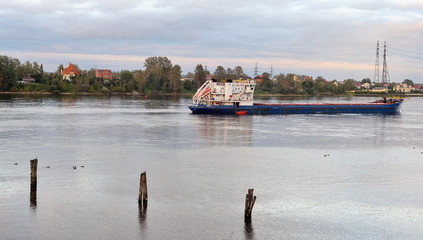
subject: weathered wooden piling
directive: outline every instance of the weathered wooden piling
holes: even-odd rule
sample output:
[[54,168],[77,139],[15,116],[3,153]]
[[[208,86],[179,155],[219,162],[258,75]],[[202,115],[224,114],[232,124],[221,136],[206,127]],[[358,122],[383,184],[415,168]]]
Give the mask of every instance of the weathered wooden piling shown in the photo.
[[30,160],[31,175],[30,180],[30,203],[35,206],[37,204],[36,202],[37,196],[36,198],[37,184],[37,171],[38,159],[32,159],[34,160]]
[[251,220],[252,210],[256,200],[256,196],[253,196],[253,193],[254,189],[248,189],[248,194],[246,194],[245,207],[244,215],[244,219],[245,223],[251,223]]
[[140,185],[139,192],[138,203],[140,204],[142,203],[147,204],[148,200],[147,185],[147,181],[146,174],[145,170],[140,176]]
[[34,160],[30,160],[31,176],[30,182],[31,186],[37,184],[37,171],[38,159],[32,159]]

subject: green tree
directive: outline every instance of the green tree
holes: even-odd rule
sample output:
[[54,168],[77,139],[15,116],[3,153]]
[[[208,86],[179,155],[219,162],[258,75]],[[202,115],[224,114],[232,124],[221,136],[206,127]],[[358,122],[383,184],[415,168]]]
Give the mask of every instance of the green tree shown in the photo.
[[[86,75],[82,75],[78,77],[74,79],[75,80],[71,83],[75,86],[75,91],[80,92],[87,92],[89,89],[91,85],[90,84],[90,80],[88,76]],[[57,76],[60,77],[61,77],[61,75]],[[57,77],[55,80],[57,81]],[[57,74],[56,72],[55,74]],[[62,81],[61,79],[60,81]]]
[[266,92],[273,92],[273,83],[271,79],[270,78],[270,73],[264,72],[261,76],[261,85],[263,86],[262,90]]
[[43,65],[42,63],[40,66],[41,73],[41,77],[40,82],[43,84],[48,85],[49,81],[49,76],[50,74],[46,72],[44,72]]
[[409,79],[406,79],[401,83],[405,83],[409,86],[414,86],[414,82],[413,81]]
[[337,82],[335,81],[337,80],[333,81],[330,83],[330,91],[334,94],[338,94],[339,92],[339,88]]
[[39,83],[41,82],[42,74],[43,70],[42,70],[40,65],[36,62],[33,62],[32,67],[33,65],[31,76],[32,77],[35,79],[35,82]]
[[194,81],[195,76],[192,72],[188,72],[185,77],[187,81],[188,80],[192,82]]
[[306,78],[304,82],[303,81],[302,86],[303,92],[304,92],[310,95],[314,95],[314,86],[315,86],[314,82],[312,78]]
[[178,65],[174,65],[171,71],[170,76],[170,86],[172,90],[172,92],[179,92],[181,88],[180,79],[181,79],[181,75],[182,71],[180,66]]
[[295,81],[295,74],[291,74],[293,73],[290,74],[286,74],[285,78],[286,84],[284,84],[290,88],[288,90],[287,88],[287,93],[296,93],[297,85]]
[[32,76],[33,74],[33,68],[32,64],[28,61],[27,60],[24,64],[20,64],[17,69],[17,74],[19,78],[26,76]]
[[226,74],[227,74],[225,69],[221,66],[217,66],[217,67],[213,74],[215,79],[218,81],[221,81],[226,78]]
[[55,73],[62,75],[61,74],[64,69],[65,69],[63,65],[61,64],[60,64],[57,69]]
[[9,91],[12,87],[17,81],[17,80],[16,67],[17,69],[16,63],[17,61],[9,57],[5,56],[0,56],[0,90],[3,91]]
[[312,93],[318,93],[327,92],[329,87],[327,82],[326,79],[320,76],[319,76],[315,79],[314,92]]
[[192,81],[191,81],[187,79],[183,82],[183,88],[186,90],[192,90],[193,86]]
[[122,70],[120,73],[120,79],[123,86],[125,92],[132,92],[135,88],[135,80],[133,74],[133,73],[128,70]]
[[364,78],[363,80],[362,78],[361,84],[367,83],[371,84],[371,79],[369,78]]
[[206,74],[204,70],[202,65],[200,64],[199,63],[196,67],[194,74],[194,84],[198,89],[206,80]]
[[244,72],[243,73],[243,68],[240,66],[236,66],[234,70],[235,72],[236,78],[238,79],[246,76]]
[[144,84],[145,86],[144,77],[144,72],[141,70],[137,70],[139,71],[135,71],[136,90],[139,92],[144,92]]
[[275,90],[277,93],[281,93],[281,90],[282,82],[284,78],[284,74],[279,74],[275,76],[274,79],[276,80],[275,89]]
[[147,83],[147,84],[155,89],[152,90],[158,90],[165,91],[168,86],[169,82],[169,75],[172,68],[172,64],[170,60],[166,57],[162,57],[161,56],[157,57],[150,57],[146,59],[144,64]]
[[348,79],[344,81],[344,84],[342,84],[342,87],[344,91],[348,91],[353,90],[355,89],[354,82],[356,82],[352,79]]
[[134,77],[132,73],[128,70],[122,70],[120,76],[121,80],[123,84],[124,85],[128,83],[132,80],[134,79]]
[[87,74],[89,78],[93,78],[91,77],[95,78],[95,75],[96,69],[92,68],[91,69],[87,71]]
[[229,79],[237,79],[236,73],[235,70],[230,69],[232,68],[227,68],[226,73],[226,77],[224,78]]
[[325,85],[325,83],[323,82],[318,82],[315,86],[316,90],[319,92],[326,92]]
[[272,81],[270,79],[270,74],[266,72],[265,71],[262,75],[262,80],[258,85],[259,90],[263,91],[264,92],[271,92],[272,90]]
[[324,83],[328,82],[326,80],[326,79],[321,76],[319,76],[315,79],[315,83],[317,84],[321,82]]

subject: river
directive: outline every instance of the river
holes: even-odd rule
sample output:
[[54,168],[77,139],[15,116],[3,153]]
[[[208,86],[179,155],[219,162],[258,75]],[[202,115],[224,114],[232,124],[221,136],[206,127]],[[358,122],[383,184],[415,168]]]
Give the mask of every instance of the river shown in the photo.
[[[0,239],[423,239],[423,98],[406,98],[400,114],[391,116],[375,115],[287,115],[265,116],[212,116],[191,114],[188,108],[191,99],[184,97],[151,98],[127,96],[42,96],[0,95]],[[257,100],[263,102],[364,102],[376,100],[370,97],[306,98],[293,99],[271,97]],[[253,188],[257,200],[254,206],[251,224],[244,224],[244,202],[248,188]],[[140,174],[147,171],[148,206],[140,209],[137,201]],[[38,178],[36,200],[30,198],[30,160],[38,157]]]

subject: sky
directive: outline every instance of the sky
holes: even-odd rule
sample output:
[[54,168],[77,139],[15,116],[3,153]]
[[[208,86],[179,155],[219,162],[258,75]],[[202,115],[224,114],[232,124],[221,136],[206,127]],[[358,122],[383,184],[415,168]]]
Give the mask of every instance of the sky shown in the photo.
[[196,64],[201,64],[212,72],[220,65],[226,69],[241,66],[248,75],[253,76],[256,64],[258,73],[268,72],[274,75],[292,73],[341,81],[350,78],[357,80],[368,78],[374,81],[377,41],[380,40],[379,59],[380,79],[382,75],[384,42],[386,41],[386,59],[390,82],[401,82],[405,79],[410,79],[417,83],[423,83],[423,0],[386,0],[382,1],[362,0],[299,0],[295,1],[279,0],[185,0],[181,1],[169,0],[112,0],[75,0],[71,1],[57,0],[0,0],[0,54],[16,58],[23,62],[28,61],[43,64],[44,70],[54,72],[60,64],[67,65],[71,62],[86,70],[93,68],[108,69],[114,71],[144,69],[144,59],[153,56],[166,56],[175,64],[180,65],[184,74],[194,72]]

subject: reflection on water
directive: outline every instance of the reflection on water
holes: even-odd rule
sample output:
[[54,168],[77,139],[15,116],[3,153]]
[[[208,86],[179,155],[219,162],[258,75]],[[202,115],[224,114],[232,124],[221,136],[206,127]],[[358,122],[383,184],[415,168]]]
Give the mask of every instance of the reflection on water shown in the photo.
[[[350,239],[423,239],[423,215],[423,179],[423,148],[422,99],[408,99],[404,102],[402,114],[394,116],[366,115],[208,116],[191,114],[188,108],[191,99],[174,97],[154,98],[118,96],[0,96],[0,235],[2,239],[76,239]],[[255,205],[252,225],[243,222],[244,190],[254,186],[261,201]],[[149,205],[136,206],[136,198],[139,188],[139,173],[142,169],[149,172]],[[29,177],[26,159],[40,158],[38,190],[28,188]],[[299,101],[370,101],[374,99],[342,98],[259,99],[263,102]]]
[[141,239],[145,239],[147,236],[147,210],[148,204],[149,203],[145,202],[141,204],[138,204],[138,217],[140,228],[141,235],[143,238]]
[[197,138],[203,139],[209,144],[227,144],[231,145],[235,144],[250,145],[252,142],[252,132],[253,116],[223,116],[201,115],[195,115],[191,116],[195,119]]
[[37,184],[31,184],[30,189],[30,205],[32,208],[36,208],[37,204]]
[[253,224],[251,223],[245,223],[244,228],[245,239],[248,240],[253,240],[255,239],[254,234]]

